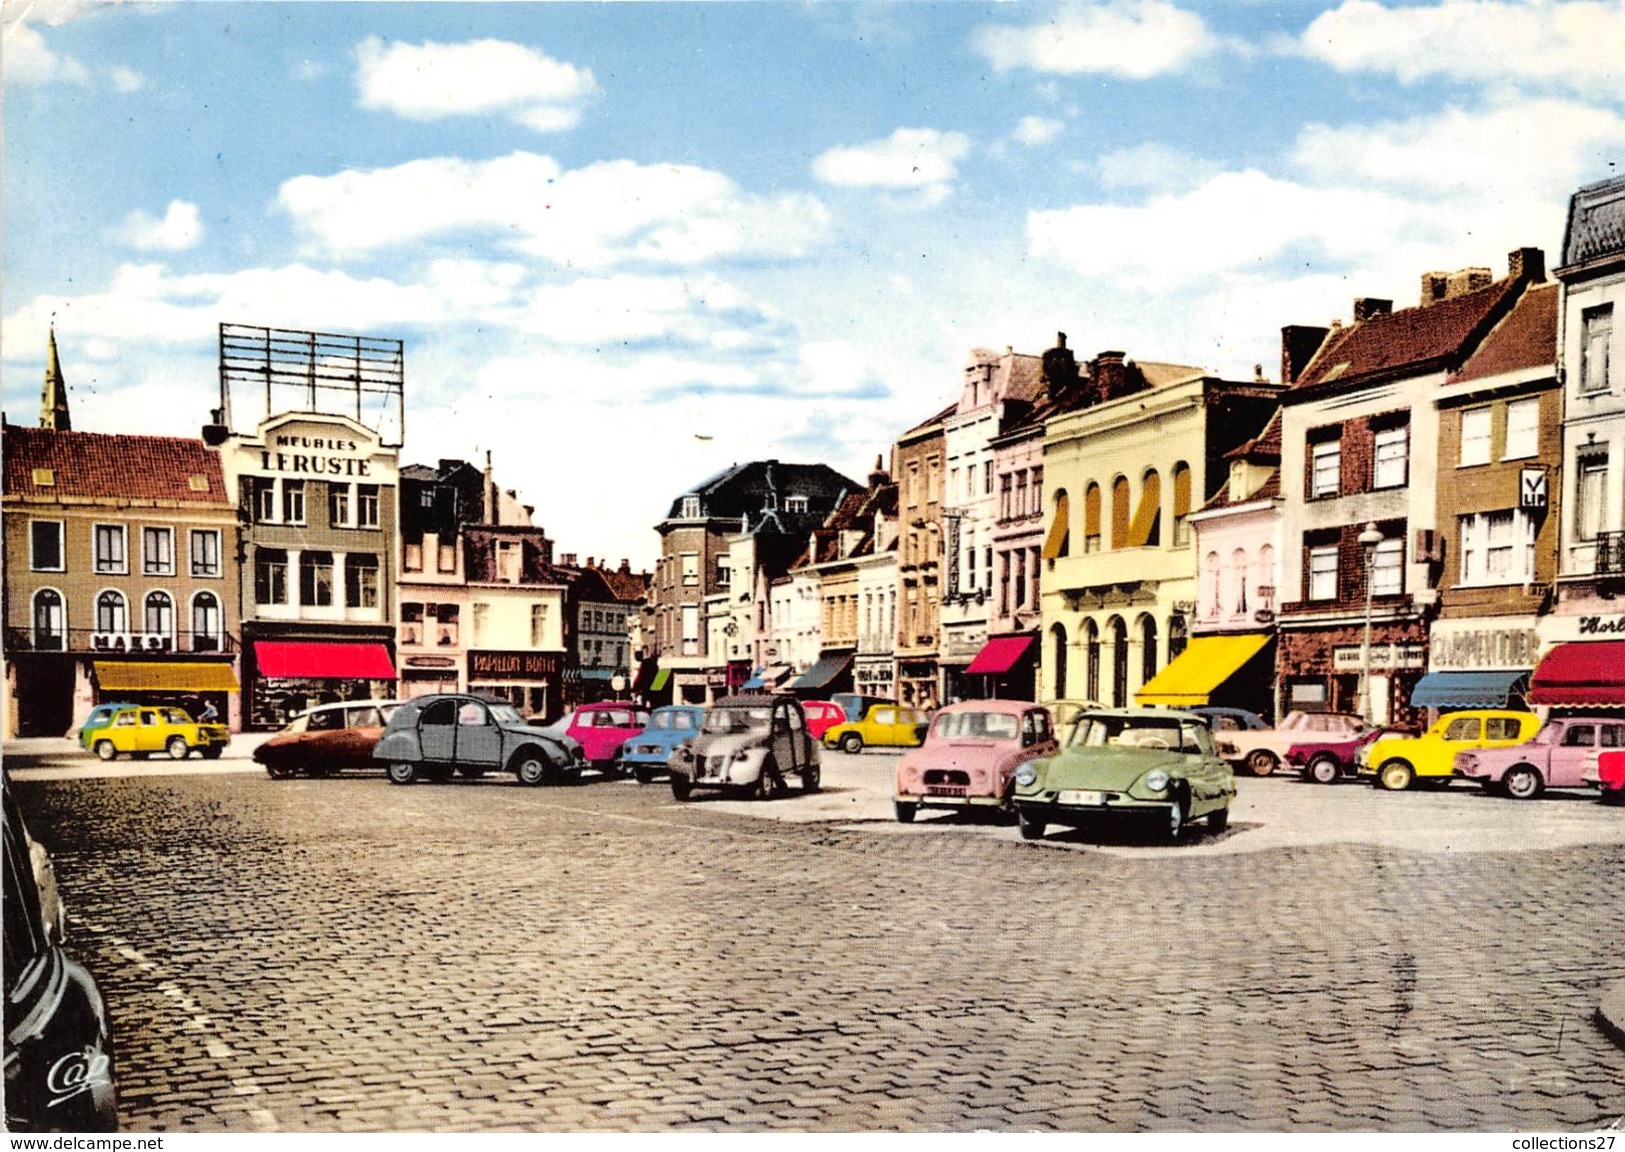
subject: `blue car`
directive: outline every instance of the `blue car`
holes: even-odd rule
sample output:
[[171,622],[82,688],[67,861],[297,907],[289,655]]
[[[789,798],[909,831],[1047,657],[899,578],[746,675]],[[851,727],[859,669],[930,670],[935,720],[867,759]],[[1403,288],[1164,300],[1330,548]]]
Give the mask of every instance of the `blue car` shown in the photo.
[[704,708],[697,706],[676,705],[657,708],[651,712],[648,724],[641,733],[628,739],[621,747],[620,764],[622,771],[631,773],[641,783],[649,783],[658,775],[667,774],[668,759],[675,750],[688,742],[700,729]]

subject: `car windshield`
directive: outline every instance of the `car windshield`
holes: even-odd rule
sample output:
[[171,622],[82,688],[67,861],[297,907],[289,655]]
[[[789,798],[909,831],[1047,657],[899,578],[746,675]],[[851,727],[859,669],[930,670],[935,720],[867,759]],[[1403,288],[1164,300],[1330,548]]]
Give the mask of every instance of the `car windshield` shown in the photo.
[[1130,747],[1177,751],[1187,754],[1198,754],[1203,750],[1197,732],[1200,725],[1193,722],[1183,722],[1173,717],[1133,717],[1091,715],[1080,719],[1071,736],[1068,747]]
[[692,730],[694,726],[694,720],[692,714],[685,712],[657,712],[652,714],[649,723],[649,728],[671,730],[675,729]]
[[755,707],[713,707],[705,716],[702,731],[711,734],[722,734],[766,730],[771,723],[771,708],[767,706]]
[[518,711],[513,705],[505,703],[490,703],[488,707],[492,717],[498,724],[507,724],[524,725],[525,721]]
[[1018,717],[1006,713],[974,711],[942,713],[936,719],[930,732],[935,739],[965,739],[991,741],[1016,739],[1018,731]]
[[169,708],[163,710],[164,719],[169,723],[174,724],[188,724],[192,722],[191,718],[189,714],[177,708]]

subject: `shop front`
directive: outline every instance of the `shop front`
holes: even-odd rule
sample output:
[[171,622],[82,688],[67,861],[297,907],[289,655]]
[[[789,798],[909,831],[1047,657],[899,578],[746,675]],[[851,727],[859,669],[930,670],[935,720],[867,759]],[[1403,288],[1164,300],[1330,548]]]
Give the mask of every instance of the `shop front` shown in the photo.
[[525,650],[470,650],[467,655],[469,691],[473,694],[510,701],[524,716],[539,716],[550,722],[563,711],[558,688],[561,682],[559,653]]
[[986,686],[980,674],[970,674],[969,668],[986,644],[988,634],[985,620],[960,623],[943,623],[942,646],[938,661],[940,670],[940,700],[947,702],[984,697]]
[[1453,709],[1476,708],[1525,708],[1530,674],[1535,666],[1540,644],[1534,616],[1439,619],[1430,628],[1427,674],[1418,681],[1409,699],[1413,708],[1433,710],[1431,716]]
[[248,687],[246,728],[263,729],[282,727],[293,717],[318,704],[348,700],[389,699],[397,694],[397,675],[391,652],[394,629],[388,626],[358,631],[345,640],[317,639],[304,632],[280,633],[274,640],[244,628],[249,638],[245,648],[245,682]]
[[180,707],[196,718],[209,706],[221,723],[228,723],[237,712],[233,700],[240,692],[240,685],[234,669],[234,660],[228,658],[214,661],[193,659],[179,660],[147,659],[93,660],[91,669],[95,687],[93,703],[122,702]]
[[858,694],[886,699],[896,699],[896,685],[895,662],[891,656],[867,655],[860,654],[855,657],[853,670],[855,690]]
[[1625,639],[1599,639],[1561,642],[1542,658],[1532,675],[1529,699],[1532,704],[1549,707],[1553,716],[1573,715],[1597,709],[1625,709]]
[[1282,711],[1324,711],[1361,714],[1366,707],[1361,690],[1362,674],[1369,668],[1369,717],[1372,723],[1420,729],[1425,725],[1426,715],[1410,702],[1427,666],[1426,632],[1420,621],[1385,621],[1373,624],[1368,664],[1360,625],[1315,629],[1280,629],[1277,656]]
[[431,694],[455,692],[459,690],[459,678],[457,661],[450,656],[412,655],[402,658],[400,670],[399,695],[403,700]]
[[854,681],[851,671],[854,655],[852,649],[827,649],[822,652],[818,660],[802,675],[788,684],[787,691],[802,699],[827,699],[832,693],[852,692]]
[[976,697],[1027,700],[1035,700],[1037,654],[1036,633],[1024,632],[990,637],[983,645],[969,665],[964,670],[964,679],[977,687]]
[[1205,706],[1241,708],[1267,718],[1273,714],[1272,700],[1275,661],[1271,635],[1263,632],[1192,637],[1185,649],[1134,694],[1137,705],[1178,708]]

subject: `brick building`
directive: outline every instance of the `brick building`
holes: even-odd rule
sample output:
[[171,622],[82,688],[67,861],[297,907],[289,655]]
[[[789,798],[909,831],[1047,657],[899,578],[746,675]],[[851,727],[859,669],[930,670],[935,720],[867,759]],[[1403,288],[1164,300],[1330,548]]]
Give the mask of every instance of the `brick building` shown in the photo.
[[943,550],[943,463],[945,456],[945,421],[957,411],[957,401],[905,432],[893,445],[893,473],[898,485],[899,541],[897,565],[898,585],[898,628],[896,646],[896,686],[900,702],[919,707],[933,707],[940,701],[939,676],[941,577]]

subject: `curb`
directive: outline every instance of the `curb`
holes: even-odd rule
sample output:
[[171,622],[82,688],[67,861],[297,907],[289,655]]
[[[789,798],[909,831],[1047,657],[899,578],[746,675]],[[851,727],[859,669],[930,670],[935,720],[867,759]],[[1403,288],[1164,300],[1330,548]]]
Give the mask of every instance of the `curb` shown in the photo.
[[1625,981],[1620,981],[1604,988],[1599,1005],[1596,1011],[1596,1018],[1603,1030],[1615,1043],[1625,1048]]

